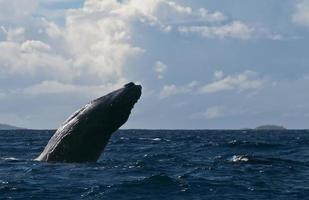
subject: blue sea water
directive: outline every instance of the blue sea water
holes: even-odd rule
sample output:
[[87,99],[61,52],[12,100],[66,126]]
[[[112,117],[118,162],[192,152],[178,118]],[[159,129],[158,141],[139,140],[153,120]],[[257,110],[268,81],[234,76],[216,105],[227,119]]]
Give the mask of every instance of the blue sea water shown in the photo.
[[298,199],[309,199],[309,131],[252,131],[174,130],[121,130],[114,134],[106,149],[97,163],[72,164],[39,162],[33,160],[43,149],[54,131],[22,130],[18,131],[0,131],[0,199],[123,199],[150,200],[213,199],[285,199],[289,200]]

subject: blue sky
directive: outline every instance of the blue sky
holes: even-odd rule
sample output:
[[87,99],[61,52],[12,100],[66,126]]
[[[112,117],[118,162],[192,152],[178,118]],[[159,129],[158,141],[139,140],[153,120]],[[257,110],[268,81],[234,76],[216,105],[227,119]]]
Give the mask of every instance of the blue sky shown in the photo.
[[250,128],[263,124],[274,124],[283,125],[289,128],[309,128],[309,37],[309,0],[284,0],[254,1],[240,0],[231,1],[225,0],[214,1],[208,0],[125,0],[121,1],[111,0],[0,0],[0,122],[31,128],[57,128],[70,114],[93,98],[98,97],[131,81],[137,82],[143,85],[143,97],[134,109],[125,128],[164,128],[209,129]]

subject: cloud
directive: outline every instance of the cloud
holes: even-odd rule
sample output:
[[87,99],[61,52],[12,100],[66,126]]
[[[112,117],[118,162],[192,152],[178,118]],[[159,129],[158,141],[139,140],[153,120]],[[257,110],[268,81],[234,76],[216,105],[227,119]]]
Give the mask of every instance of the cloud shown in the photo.
[[178,29],[179,32],[183,34],[187,34],[194,33],[206,38],[215,38],[217,37],[222,39],[225,38],[247,39],[251,39],[254,29],[243,23],[238,21],[235,21],[228,24],[221,26],[180,26]]
[[[210,11],[205,8],[193,8],[189,5],[180,4],[175,1],[157,0],[144,1],[140,0],[132,0],[120,2],[116,0],[86,0],[82,8],[69,9],[66,13],[63,26],[42,17],[34,17],[40,6],[40,1],[31,0],[33,5],[28,5],[26,1],[11,0],[7,4],[2,0],[0,4],[4,6],[0,10],[13,9],[19,10],[22,6],[26,7],[23,12],[8,14],[4,16],[0,15],[0,19],[10,22],[5,16],[10,16],[14,22],[14,26],[4,24],[1,29],[5,36],[5,40],[0,41],[0,48],[3,53],[0,57],[0,62],[2,66],[1,72],[13,78],[17,74],[25,79],[29,78],[34,84],[38,84],[45,80],[61,82],[65,84],[95,84],[99,85],[113,83],[117,84],[119,80],[131,79],[125,72],[130,70],[131,66],[127,63],[137,58],[147,50],[135,44],[136,31],[139,25],[143,24],[160,30],[164,32],[171,32],[174,26],[179,26],[178,31],[188,34],[194,33],[209,37],[248,39],[254,30],[242,22],[229,20],[227,16],[218,11]],[[162,78],[168,66],[159,61],[154,66],[159,78]],[[202,26],[186,26],[186,24],[197,24],[210,24],[214,27]],[[27,23],[20,23],[26,20]],[[25,20],[20,20],[21,16]]]
[[56,94],[65,95],[87,95],[93,97],[93,98],[98,96],[102,94],[103,93],[107,93],[117,88],[122,87],[125,82],[121,80],[115,85],[115,84],[93,85],[79,85],[67,84],[56,81],[44,81],[38,84],[30,86],[31,87],[26,88],[22,91],[24,94],[33,95],[51,94],[56,95]]
[[0,51],[3,52],[0,56],[1,69],[1,73],[9,77],[14,77],[18,75],[27,78],[30,82],[45,79],[70,80],[74,75],[74,70],[70,66],[69,60],[68,60],[60,55],[54,54],[48,51],[50,49],[49,45],[44,43],[40,41],[27,40],[21,43],[6,41],[0,42]]
[[[130,70],[129,61],[143,54],[146,50],[134,44],[136,27],[141,23],[165,32],[170,32],[176,24],[201,22],[210,23],[220,23],[227,19],[224,14],[217,11],[211,12],[204,8],[193,9],[192,7],[171,1],[161,0],[153,0],[145,2],[140,0],[132,0],[121,2],[114,0],[86,0],[82,8],[70,9],[65,14],[64,25],[60,25],[43,17],[36,17],[41,2],[36,0],[26,1],[13,0],[9,2],[0,1],[1,9],[0,20],[5,21],[0,32],[5,35],[5,39],[0,42],[0,50],[5,53],[0,54],[1,72],[12,79],[17,76],[27,79],[29,84],[37,85],[45,81],[53,81],[65,84],[78,85],[101,85],[113,83],[117,84],[121,80],[131,79],[124,72]],[[163,78],[167,65],[159,61],[155,65],[155,70],[159,78]],[[6,13],[6,10],[20,10],[24,10],[19,12]]]
[[155,65],[154,66],[154,70],[157,74],[158,75],[158,79],[163,79],[164,75],[165,74],[168,67],[167,65],[160,61],[156,61]]
[[6,36],[6,40],[9,41],[14,41],[19,42],[24,40],[25,29],[23,27],[19,27],[6,29],[5,27],[1,26],[1,30],[5,33]]
[[[238,20],[234,20],[228,17],[224,13],[217,11],[211,12],[205,8],[193,9],[192,7],[180,5],[174,2],[167,2],[167,5],[171,8],[167,9],[161,6],[161,12],[156,19],[160,24],[171,25],[176,25],[179,33],[183,35],[189,35],[193,34],[198,35],[205,38],[220,39],[228,39],[228,38],[245,40],[252,39],[257,39],[262,38],[274,40],[280,40],[284,37],[279,34],[273,33],[265,28],[261,27],[254,26]],[[162,12],[162,10],[169,10],[166,12]]]
[[24,42],[21,45],[21,51],[26,52],[41,51],[41,52],[50,50],[51,49],[49,45],[44,43],[45,42],[32,40],[28,40]]
[[163,86],[163,87],[160,93],[160,98],[162,99],[177,95],[193,93],[194,94],[208,94],[226,91],[236,91],[240,92],[245,91],[254,91],[262,88],[270,79],[265,76],[261,76],[257,73],[253,71],[247,70],[246,71],[233,75],[224,75],[224,71],[215,71],[213,78],[213,82],[203,85],[202,85],[196,81],[193,81],[183,86],[178,86],[174,84],[167,85]]
[[296,4],[295,11],[295,12],[292,17],[293,22],[294,22],[300,25],[305,26],[309,26],[309,1],[307,0],[298,0]]
[[233,21],[223,25],[205,25],[183,26],[179,26],[178,29],[179,32],[184,35],[189,35],[194,34],[200,36],[204,38],[208,38],[215,39],[213,38],[226,39],[228,38],[245,40],[263,38],[273,40],[282,40],[283,38],[284,37],[279,34],[273,33],[268,30],[264,28],[257,27],[251,26],[240,21]]
[[[116,14],[117,11],[130,5],[111,0],[106,1],[88,0],[82,9],[73,9],[68,11],[66,17],[66,22],[63,27],[45,19],[38,19],[40,28],[37,33],[33,34],[27,27],[19,27],[2,26],[1,29],[6,36],[6,40],[0,41],[0,48],[4,53],[0,57],[0,61],[3,66],[1,70],[3,73],[13,77],[17,74],[29,79],[36,84],[44,80],[55,81],[74,84],[94,82],[99,85],[113,83],[117,84],[118,81],[127,78],[123,72],[129,59],[143,52],[141,48],[134,46],[131,42],[134,17],[138,18],[138,12],[135,16],[128,13]],[[26,11],[25,18],[33,19],[31,14],[35,12],[36,6]],[[19,4],[15,1],[11,1],[10,6],[15,8]],[[38,39],[34,39],[38,35],[40,35]]]
[[199,89],[201,93],[214,93],[224,91],[235,90],[239,91],[250,90],[255,90],[260,88],[264,85],[267,80],[265,77],[260,77],[256,72],[250,71],[245,71],[241,73],[234,75],[223,76],[223,72],[215,72],[214,76],[215,76],[216,80],[214,82],[207,84],[203,86]]
[[175,24],[175,25],[179,24],[196,23],[220,23],[226,20],[227,20],[227,18],[222,12],[216,11],[212,12],[208,10],[205,8],[201,8],[195,9],[187,5],[183,5],[176,3],[178,2],[170,1],[162,1],[159,12],[161,13],[157,15],[159,19],[162,23],[171,24]]
[[75,69],[79,69],[82,73],[94,76],[106,82],[113,81],[117,81],[125,76],[123,73],[126,62],[131,58],[143,52],[142,49],[131,44],[132,32],[132,21],[134,17],[131,13],[121,12],[118,10],[124,9],[126,5],[119,3],[116,1],[109,0],[107,1],[86,1],[83,9],[71,11],[69,13],[66,20],[66,27],[64,31],[64,40],[66,41],[70,56],[73,61],[73,65]]
[[[14,74],[24,74],[24,78],[29,77],[34,82],[39,83],[44,80],[55,81],[72,84],[89,82],[98,84],[117,83],[118,80],[123,80],[128,78],[124,71],[131,67],[126,64],[130,59],[134,59],[145,51],[144,49],[135,45],[133,41],[136,23],[143,23],[157,28],[165,32],[171,32],[172,26],[168,23],[174,23],[187,20],[194,21],[221,21],[226,17],[219,12],[212,13],[201,7],[196,13],[191,7],[181,5],[175,2],[162,0],[153,0],[145,2],[140,0],[132,0],[124,2],[119,2],[115,0],[108,0],[104,1],[94,0],[86,0],[82,8],[68,10],[65,16],[65,24],[62,26],[43,18],[35,18],[33,14],[38,11],[39,1],[34,1],[33,6],[29,6],[25,5],[25,9],[22,15],[24,19],[19,21],[29,21],[28,24],[18,22],[19,14],[8,15],[15,19],[14,24],[21,25],[16,27],[7,25],[3,25],[1,28],[7,39],[0,41],[0,48],[5,49],[5,54],[0,56],[0,61],[4,67],[0,70],[8,75],[14,76]],[[18,10],[20,5],[26,4],[26,1],[18,1],[12,0],[4,7],[9,8],[13,8]],[[156,63],[156,71],[159,77],[163,77],[166,67],[164,63]],[[9,20],[3,16],[3,20]],[[0,5],[5,3],[1,0]],[[38,30],[35,32],[29,29]]]
[[160,93],[160,99],[165,99],[165,98],[177,95],[183,94],[187,94],[194,91],[198,84],[196,81],[193,81],[188,84],[184,86],[177,86],[173,84],[169,85],[165,85],[162,89]]

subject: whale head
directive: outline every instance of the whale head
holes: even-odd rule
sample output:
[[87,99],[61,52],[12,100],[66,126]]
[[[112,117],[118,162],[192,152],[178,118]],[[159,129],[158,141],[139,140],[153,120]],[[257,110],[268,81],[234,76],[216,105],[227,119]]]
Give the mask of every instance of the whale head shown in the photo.
[[124,87],[114,91],[106,95],[92,101],[70,116],[59,128],[50,140],[42,153],[37,159],[41,161],[64,162],[95,162],[100,156],[113,132],[114,132],[127,121],[135,103],[139,100],[142,92],[142,87],[133,83],[127,83]]
[[108,94],[92,101],[81,109],[67,120],[64,124],[72,121],[78,120],[81,125],[83,125],[84,129],[87,130],[95,129],[96,130],[101,130],[105,132],[113,132],[116,130],[127,121],[135,103],[139,100],[142,92],[142,87],[131,82],[127,84],[123,87]]
[[94,117],[92,118],[97,118],[103,122],[109,124],[111,128],[115,126],[117,128],[126,122],[135,104],[139,99],[141,95],[142,91],[142,87],[140,85],[136,85],[132,82],[127,84],[122,88],[112,92],[91,102],[94,106],[92,110],[93,113],[88,113]]

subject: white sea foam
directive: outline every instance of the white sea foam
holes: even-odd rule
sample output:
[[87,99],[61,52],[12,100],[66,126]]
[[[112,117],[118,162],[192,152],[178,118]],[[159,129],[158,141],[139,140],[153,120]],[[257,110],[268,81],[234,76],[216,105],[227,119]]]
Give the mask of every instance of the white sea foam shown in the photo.
[[19,160],[19,159],[12,157],[3,157],[0,159],[10,161],[15,161]]
[[234,155],[230,160],[230,161],[235,162],[247,162],[250,160],[248,158],[243,155]]

